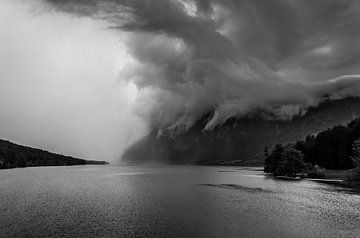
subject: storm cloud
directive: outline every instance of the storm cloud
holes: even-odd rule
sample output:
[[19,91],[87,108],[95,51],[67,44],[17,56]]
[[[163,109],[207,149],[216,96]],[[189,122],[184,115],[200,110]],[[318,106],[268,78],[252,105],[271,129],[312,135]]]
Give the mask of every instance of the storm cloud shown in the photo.
[[360,95],[360,46],[360,2],[351,0],[217,0],[81,0],[44,0],[46,10],[66,12],[74,16],[88,17],[107,22],[109,28],[122,35],[128,52],[134,58],[126,67],[119,71],[119,80],[134,83],[138,89],[136,112],[148,120],[151,126],[160,128],[162,132],[176,133],[190,128],[196,121],[207,113],[212,112],[212,117],[204,129],[210,129],[232,117],[240,117],[256,110],[267,112],[275,118],[288,119],[311,106],[315,106],[325,99]]

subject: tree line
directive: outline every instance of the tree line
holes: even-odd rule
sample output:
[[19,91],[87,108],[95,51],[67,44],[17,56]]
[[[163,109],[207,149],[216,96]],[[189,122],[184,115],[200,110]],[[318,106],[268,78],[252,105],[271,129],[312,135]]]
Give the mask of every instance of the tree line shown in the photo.
[[300,173],[318,168],[322,168],[332,170],[338,170],[353,169],[358,166],[358,162],[360,158],[360,129],[360,118],[358,118],[345,125],[338,125],[316,134],[309,135],[303,140],[297,141],[296,143],[283,145],[279,144],[275,145],[271,150],[265,147],[264,154],[264,171],[276,175],[281,175],[294,176],[298,173]]
[[4,169],[21,167],[44,166],[74,165],[97,164],[105,164],[108,162],[102,161],[97,161],[85,160],[81,159],[54,153],[34,148],[19,145],[0,139],[0,169]]

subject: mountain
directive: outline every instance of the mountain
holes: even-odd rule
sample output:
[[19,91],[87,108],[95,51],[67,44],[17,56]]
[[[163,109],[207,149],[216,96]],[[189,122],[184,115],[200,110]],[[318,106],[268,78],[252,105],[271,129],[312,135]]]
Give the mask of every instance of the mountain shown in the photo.
[[204,131],[203,129],[207,121],[208,116],[201,119],[188,131],[175,137],[157,136],[157,131],[155,130],[148,135],[137,142],[127,149],[122,158],[124,162],[159,162],[177,164],[214,164],[259,165],[263,165],[263,151],[266,146],[272,146],[278,143],[288,143],[303,139],[309,134],[313,134],[326,129],[335,125],[347,123],[360,115],[360,98],[346,98],[346,99],[327,101],[314,108],[309,108],[307,112],[302,116],[297,116],[290,120],[269,120],[256,114],[238,119],[232,119],[210,131]]
[[72,165],[98,164],[107,164],[107,161],[99,161],[85,160],[53,153],[46,151],[29,147],[18,145],[14,143],[0,139],[0,169],[12,168],[21,167],[46,166]]

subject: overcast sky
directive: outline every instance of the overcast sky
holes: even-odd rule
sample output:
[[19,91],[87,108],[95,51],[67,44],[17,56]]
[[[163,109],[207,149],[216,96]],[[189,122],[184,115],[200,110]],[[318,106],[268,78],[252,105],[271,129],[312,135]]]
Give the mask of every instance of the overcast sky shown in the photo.
[[349,0],[126,0],[16,0],[12,1],[2,0],[0,4],[0,110],[0,136],[14,141],[64,153],[97,159],[117,160],[126,146],[156,126],[161,133],[178,133],[191,127],[195,121],[212,110],[213,116],[204,129],[209,129],[231,117],[243,116],[255,110],[262,110],[277,118],[287,119],[309,107],[318,105],[325,98],[337,98],[360,95],[360,61],[360,2]]
[[118,160],[122,150],[144,133],[146,125],[132,112],[132,105],[135,99],[136,87],[130,84],[126,85],[120,82],[118,73],[127,61],[129,57],[119,35],[109,30],[103,23],[87,18],[77,18],[61,13],[51,13],[38,2],[26,1],[0,1],[0,126],[0,137],[15,142],[61,153],[93,159],[104,159],[114,161]]

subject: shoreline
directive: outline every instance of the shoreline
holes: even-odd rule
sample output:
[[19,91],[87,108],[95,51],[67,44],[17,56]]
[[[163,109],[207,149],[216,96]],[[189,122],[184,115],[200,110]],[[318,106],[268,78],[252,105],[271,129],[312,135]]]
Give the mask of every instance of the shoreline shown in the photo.
[[39,165],[29,166],[25,166],[19,167],[21,166],[16,167],[0,168],[0,170],[18,169],[21,168],[29,168],[46,167],[57,167],[74,166],[78,166],[95,165],[107,165],[111,164],[107,161],[95,161],[91,160],[90,162],[88,161],[87,161],[83,164],[71,164],[55,165],[51,164],[45,165]]

